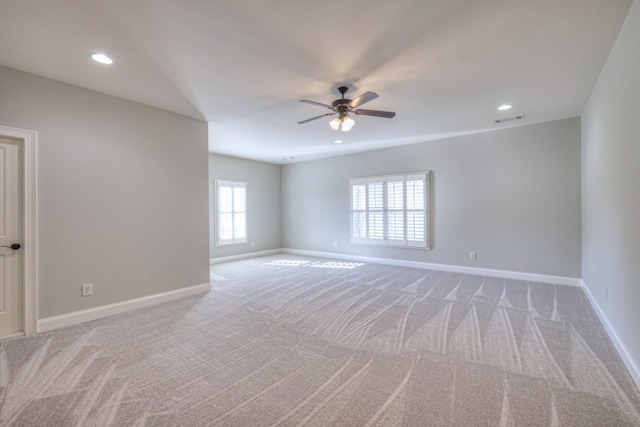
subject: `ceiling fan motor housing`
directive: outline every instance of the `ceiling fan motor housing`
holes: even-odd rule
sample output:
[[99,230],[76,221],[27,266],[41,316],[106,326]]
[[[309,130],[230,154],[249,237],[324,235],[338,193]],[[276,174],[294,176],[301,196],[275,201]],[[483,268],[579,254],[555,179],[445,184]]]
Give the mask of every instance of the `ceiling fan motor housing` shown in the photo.
[[352,100],[342,98],[344,99],[339,99],[332,102],[332,106],[334,110],[338,109],[343,106],[346,108],[347,108],[349,103],[353,101]]

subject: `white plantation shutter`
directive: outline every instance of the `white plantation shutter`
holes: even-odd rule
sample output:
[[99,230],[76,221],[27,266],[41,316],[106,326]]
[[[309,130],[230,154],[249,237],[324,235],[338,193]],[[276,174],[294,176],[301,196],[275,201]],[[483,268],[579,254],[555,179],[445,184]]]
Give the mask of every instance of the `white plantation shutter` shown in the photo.
[[234,224],[234,242],[246,242],[246,183],[235,183],[244,185],[234,186],[233,191],[234,215],[233,226]]
[[233,235],[233,189],[230,187],[218,187],[218,238],[224,240],[232,239]]
[[367,243],[367,184],[366,179],[360,180],[351,180],[351,241],[354,243]]
[[405,213],[404,176],[393,176],[387,178],[387,190],[386,194],[387,206],[387,234],[388,244],[393,245],[404,245],[406,241],[405,238]]
[[366,211],[366,203],[367,205],[366,196],[366,180],[361,181],[353,180],[357,182],[352,183],[352,209]]
[[384,228],[384,179],[373,178],[368,180],[368,237],[370,242],[375,241],[382,243],[385,239]]
[[247,242],[246,224],[246,182],[239,182],[215,180],[216,196],[216,245],[234,244]]
[[427,247],[426,232],[426,223],[427,217],[426,213],[427,189],[427,174],[415,174],[406,176],[406,190],[407,206],[406,215],[407,237],[407,246],[418,247]]
[[429,172],[413,173],[414,174],[383,176],[351,179],[351,243],[370,244],[420,248],[429,248],[428,221],[428,186]]

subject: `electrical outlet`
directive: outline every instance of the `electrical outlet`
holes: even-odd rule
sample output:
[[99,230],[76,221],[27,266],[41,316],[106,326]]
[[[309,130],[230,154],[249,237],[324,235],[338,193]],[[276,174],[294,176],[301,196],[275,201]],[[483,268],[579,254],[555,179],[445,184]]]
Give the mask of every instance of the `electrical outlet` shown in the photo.
[[334,248],[337,248],[338,247],[338,243],[336,240],[334,243]]
[[83,284],[81,288],[83,297],[90,296],[92,295],[92,284]]
[[469,254],[469,259],[474,260],[476,259],[476,253],[475,251],[471,251]]
[[255,247],[255,243],[253,240],[251,243],[251,247]]

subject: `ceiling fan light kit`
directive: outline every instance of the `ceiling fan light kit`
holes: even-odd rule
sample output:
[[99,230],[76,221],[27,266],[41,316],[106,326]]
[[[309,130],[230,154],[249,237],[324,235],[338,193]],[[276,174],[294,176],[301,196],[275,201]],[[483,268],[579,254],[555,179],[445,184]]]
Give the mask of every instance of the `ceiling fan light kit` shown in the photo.
[[367,115],[377,117],[391,118],[395,117],[395,112],[391,112],[374,110],[368,110],[356,109],[361,105],[378,97],[377,93],[367,92],[353,100],[349,99],[345,99],[344,94],[349,90],[345,85],[338,88],[342,98],[336,100],[330,105],[319,103],[314,101],[304,100],[300,100],[300,102],[318,106],[332,110],[332,112],[328,113],[298,122],[298,124],[302,124],[328,116],[338,114],[338,117],[329,122],[330,126],[335,130],[341,129],[344,132],[351,130],[356,123],[349,115],[350,112],[358,115]]
[[342,122],[341,118],[336,118],[329,122],[329,123],[331,127],[335,130],[338,130]]
[[348,131],[355,125],[355,121],[352,119],[347,115],[343,120],[342,123],[342,131]]
[[349,131],[355,125],[355,121],[352,119],[346,113],[339,116],[339,117],[329,122],[330,126],[335,130],[339,130],[341,128],[342,131],[345,132]]

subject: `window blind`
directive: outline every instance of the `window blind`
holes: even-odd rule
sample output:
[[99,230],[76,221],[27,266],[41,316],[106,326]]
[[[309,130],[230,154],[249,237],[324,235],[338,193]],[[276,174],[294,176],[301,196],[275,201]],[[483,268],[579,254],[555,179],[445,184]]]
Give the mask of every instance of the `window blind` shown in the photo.
[[421,248],[429,248],[428,240],[428,185],[429,171],[409,174],[359,178],[351,179],[351,242],[358,244],[369,244]]
[[247,243],[246,204],[246,182],[240,182],[216,180],[215,184],[216,192],[216,208],[217,212],[216,231],[216,245],[243,243]]

